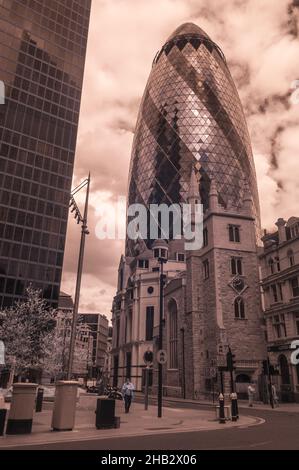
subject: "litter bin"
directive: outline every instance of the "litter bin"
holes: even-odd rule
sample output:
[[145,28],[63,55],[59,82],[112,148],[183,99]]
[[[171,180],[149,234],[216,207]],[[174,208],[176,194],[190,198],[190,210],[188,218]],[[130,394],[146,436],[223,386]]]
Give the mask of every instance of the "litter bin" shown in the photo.
[[39,387],[37,393],[36,402],[36,406],[35,411],[38,412],[42,412],[43,401],[44,389],[41,387]]
[[33,417],[35,406],[36,392],[38,385],[30,383],[15,383],[13,386],[12,398],[7,425],[6,434],[10,435],[17,434],[30,434],[32,429]]
[[52,417],[52,426],[53,430],[58,431],[68,431],[73,430],[75,423],[75,419],[77,396],[77,392],[79,383],[75,381],[59,381],[56,385],[55,398],[54,403],[54,407]]
[[115,400],[111,399],[98,399],[97,401],[96,418],[96,427],[97,429],[101,429],[114,428],[115,426]]

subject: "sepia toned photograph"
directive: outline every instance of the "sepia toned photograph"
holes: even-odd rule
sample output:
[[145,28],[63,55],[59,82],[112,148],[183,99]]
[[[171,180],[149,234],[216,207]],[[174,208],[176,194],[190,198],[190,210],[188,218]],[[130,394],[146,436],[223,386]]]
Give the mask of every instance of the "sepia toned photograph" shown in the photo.
[[21,464],[54,457],[57,462],[137,468],[147,465],[189,465],[229,463],[233,454],[258,460],[269,451],[299,450],[299,0],[0,0],[0,461]]

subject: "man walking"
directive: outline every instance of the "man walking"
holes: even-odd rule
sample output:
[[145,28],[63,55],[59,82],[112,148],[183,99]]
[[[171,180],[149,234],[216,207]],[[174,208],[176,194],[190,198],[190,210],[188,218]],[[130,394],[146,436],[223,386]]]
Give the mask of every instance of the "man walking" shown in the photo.
[[133,384],[131,383],[129,378],[128,377],[125,383],[122,388],[122,394],[124,399],[125,405],[125,413],[129,413],[131,403],[134,397],[134,391],[135,389]]
[[255,392],[255,388],[254,388],[252,383],[250,383],[248,387],[248,393],[249,407],[253,407],[253,404]]

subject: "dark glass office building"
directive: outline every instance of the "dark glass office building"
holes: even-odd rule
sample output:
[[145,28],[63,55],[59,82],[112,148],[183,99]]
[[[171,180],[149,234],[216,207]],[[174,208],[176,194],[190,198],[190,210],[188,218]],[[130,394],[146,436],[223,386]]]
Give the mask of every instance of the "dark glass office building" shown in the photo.
[[[241,103],[222,51],[203,30],[190,22],[182,25],[175,31],[156,55],[140,108],[133,145],[130,170],[128,202],[146,204],[167,204],[187,202],[192,168],[196,167],[200,174],[200,191],[203,204],[208,208],[208,196],[211,180],[215,181],[221,204],[226,207],[238,207],[241,203],[245,191],[249,189],[253,197],[256,217],[259,225],[259,205],[256,178],[250,140]],[[134,243],[127,241],[127,255],[134,255]],[[151,246],[151,240],[147,240],[147,246]]]
[[0,79],[5,83],[6,99],[5,104],[0,106],[0,309],[11,305],[13,301],[22,298],[25,288],[31,283],[42,290],[45,298],[53,305],[57,305],[61,278],[76,141],[89,23],[91,0],[5,0],[0,2]]

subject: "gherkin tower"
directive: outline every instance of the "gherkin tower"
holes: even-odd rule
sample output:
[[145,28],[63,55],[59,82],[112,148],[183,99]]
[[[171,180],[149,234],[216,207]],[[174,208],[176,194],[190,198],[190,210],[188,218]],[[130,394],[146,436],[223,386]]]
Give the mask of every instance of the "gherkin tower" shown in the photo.
[[[200,186],[201,198],[205,208],[208,209],[208,197],[211,181],[215,182],[219,197],[219,202],[225,207],[240,207],[244,194],[249,190],[253,199],[256,221],[259,226],[259,204],[255,170],[250,140],[245,118],[239,96],[222,51],[204,31],[194,24],[186,23],[176,29],[156,55],[140,107],[133,144],[129,177],[128,204],[141,203],[147,207],[151,204],[170,204],[187,202],[192,168],[196,167],[200,173]],[[134,255],[134,244],[127,241],[127,255]],[[146,245],[150,248],[151,240],[147,240]]]

